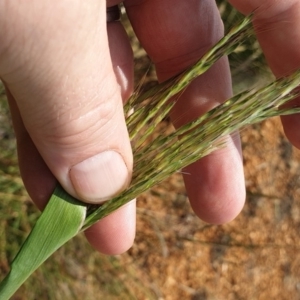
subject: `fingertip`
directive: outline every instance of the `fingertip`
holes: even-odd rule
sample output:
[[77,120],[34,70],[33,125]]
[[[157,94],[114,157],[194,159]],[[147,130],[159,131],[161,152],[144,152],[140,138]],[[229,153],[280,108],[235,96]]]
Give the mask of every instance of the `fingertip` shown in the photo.
[[104,254],[111,255],[118,255],[124,253],[132,247],[135,238],[136,218],[136,201],[132,200],[127,204],[123,206],[118,210],[101,220],[85,231],[85,234],[90,244],[98,251]]
[[235,138],[235,142],[229,142],[226,148],[218,150],[189,166],[184,171],[184,178],[189,198],[193,209],[199,218],[206,222],[213,224],[223,224],[232,221],[241,211],[244,205],[246,196],[242,161],[239,143]]
[[[243,208],[245,203],[245,189],[238,185],[234,185],[222,193],[214,191],[209,197],[202,196],[201,199],[194,199],[191,201],[193,209],[198,217],[205,222],[211,224],[220,225],[228,223],[232,221],[239,215]],[[194,203],[199,202],[196,204]]]
[[205,222],[212,224],[218,224],[218,225],[227,223],[235,219],[239,214],[243,208],[245,203],[245,188],[238,182],[233,182],[231,186],[227,186],[223,188],[220,188],[220,184],[216,184],[216,187],[209,191],[203,191],[197,195],[188,193],[190,199],[191,205],[195,213],[199,218]]

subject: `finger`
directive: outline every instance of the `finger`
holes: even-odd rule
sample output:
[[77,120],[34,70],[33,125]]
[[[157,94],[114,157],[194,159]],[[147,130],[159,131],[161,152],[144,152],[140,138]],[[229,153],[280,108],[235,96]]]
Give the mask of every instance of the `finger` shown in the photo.
[[[248,14],[254,10],[254,25],[259,41],[269,65],[276,77],[281,77],[290,74],[300,68],[300,2],[297,0],[279,1],[273,0],[267,0],[262,3],[261,1],[243,0],[231,0],[230,2],[238,9],[245,14]],[[300,114],[288,116],[282,117],[282,121],[286,135],[289,139],[296,147],[300,148],[300,134],[299,130],[300,124]],[[300,105],[300,97],[291,103],[291,105]]]
[[129,42],[128,37],[124,28],[120,22],[111,22],[107,24],[107,28],[109,44],[110,54],[112,61],[113,69],[118,83],[121,88],[121,94],[123,102],[126,102],[129,97],[133,91],[133,56],[132,49]]
[[[136,201],[133,200],[112,214],[101,220],[85,231],[85,235],[92,246],[97,250],[105,254],[115,255],[116,254],[120,254],[128,250],[132,246],[135,237],[136,213]],[[120,22],[112,22],[107,24],[108,38],[111,57],[114,71],[118,82],[121,87],[121,91],[123,102],[125,102],[131,94],[133,90],[133,55],[126,32]]]
[[[24,183],[31,197],[40,209],[44,208],[56,184],[56,180],[41,157],[25,128],[17,106],[10,92],[6,91],[9,99],[14,126],[16,132],[20,167]],[[135,201],[132,201],[130,205],[120,209],[115,213],[96,224],[89,229],[87,233],[87,237],[91,244],[99,251],[108,254],[118,254],[124,252],[132,245],[135,234]],[[116,73],[116,77],[121,88],[121,92],[124,103],[132,91],[133,73],[133,67],[132,52],[124,30],[119,23],[110,23],[108,27],[109,45],[113,68]]]
[[120,254],[128,250],[132,245],[134,241],[135,236],[136,216],[136,202],[137,201],[133,200],[122,207],[110,215],[101,220],[85,231],[85,235],[92,246],[97,250],[105,254],[113,255]]
[[[194,210],[201,219],[210,223],[219,224],[225,223],[234,219],[241,210],[244,204],[245,198],[245,186],[243,172],[243,163],[242,159],[240,138],[238,133],[226,137],[223,141],[225,147],[216,151],[195,163],[187,167],[183,170],[185,186],[192,206]],[[172,112],[171,116],[175,125],[180,126],[192,119],[204,113],[227,99],[231,96],[231,85],[227,59],[222,59],[204,74],[193,82],[187,90],[181,97],[176,109]],[[192,109],[188,114],[183,112]],[[187,104],[186,101],[192,102]]]
[[19,166],[22,179],[29,195],[40,210],[44,209],[54,190],[57,183],[57,181],[47,166],[31,139],[24,125],[18,108],[14,98],[7,87],[5,87],[6,94],[8,101],[16,138],[18,158]]
[[[129,185],[132,169],[132,154],[124,117],[120,88],[116,80],[110,57],[106,27],[105,3],[101,1],[90,1],[86,3],[65,0],[57,3],[34,1],[28,6],[19,1],[17,6],[9,1],[6,8],[8,15],[18,20],[13,29],[11,41],[0,64],[0,73],[17,103],[24,124],[32,140],[52,173],[70,194],[87,202],[98,203],[114,196]],[[29,41],[23,46],[23,40]],[[1,22],[6,22],[1,15]]]
[[[219,13],[214,1],[206,1],[154,0],[150,1],[126,0],[125,5],[131,22],[138,37],[149,55],[155,64],[159,80],[163,81],[177,74],[200,58],[208,49],[223,36],[223,28]],[[239,213],[244,203],[245,195],[240,141],[238,137],[234,138],[228,137],[226,150],[220,150],[184,170],[184,178],[191,203],[196,213],[205,221],[216,223],[223,223],[231,220]],[[213,68],[190,85],[177,101],[171,116],[174,126],[180,126],[205,112],[231,96],[231,84],[229,68],[226,59],[222,59]]]

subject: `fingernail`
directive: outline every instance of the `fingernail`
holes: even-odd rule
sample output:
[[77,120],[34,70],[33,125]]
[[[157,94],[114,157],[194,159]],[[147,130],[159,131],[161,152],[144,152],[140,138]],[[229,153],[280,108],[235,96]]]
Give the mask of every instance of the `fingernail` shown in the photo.
[[85,160],[72,167],[70,171],[70,178],[76,193],[84,201],[92,203],[100,203],[111,198],[124,190],[129,183],[130,178],[128,170],[124,161],[121,155],[114,151],[106,151]]

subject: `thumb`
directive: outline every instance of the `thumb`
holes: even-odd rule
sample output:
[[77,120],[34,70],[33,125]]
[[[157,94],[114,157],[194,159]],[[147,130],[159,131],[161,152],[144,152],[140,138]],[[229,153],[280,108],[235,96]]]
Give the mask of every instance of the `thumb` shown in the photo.
[[[15,29],[13,43],[6,50],[5,65],[0,66],[1,75],[17,104],[24,125],[36,147],[53,174],[70,194],[87,202],[98,203],[114,196],[126,187],[130,182],[132,169],[132,154],[125,122],[120,88],[114,74],[109,49],[106,28],[105,3],[101,1],[94,7],[91,3],[82,5],[80,1],[76,1],[66,10],[62,4],[47,7],[46,1],[40,4],[41,8],[32,10],[25,6],[26,12],[18,17],[19,30]],[[28,41],[25,48],[20,46],[23,41]],[[47,18],[43,18],[41,11],[47,12]],[[27,31],[25,24],[32,24]],[[17,12],[23,9],[19,7]],[[21,58],[15,61],[15,57]]]

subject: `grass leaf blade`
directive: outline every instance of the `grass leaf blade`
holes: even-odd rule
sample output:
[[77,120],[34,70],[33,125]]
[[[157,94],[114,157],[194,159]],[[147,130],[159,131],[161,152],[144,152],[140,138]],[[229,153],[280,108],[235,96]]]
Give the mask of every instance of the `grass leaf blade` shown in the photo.
[[78,233],[82,226],[86,216],[86,206],[66,193],[59,185],[52,195],[48,204],[35,225],[13,261],[11,265],[11,269],[9,273],[0,284],[0,300],[4,300],[9,299],[29,276],[51,255],[59,248]]

